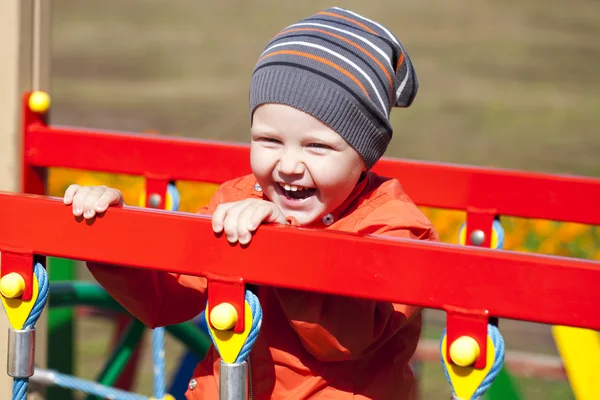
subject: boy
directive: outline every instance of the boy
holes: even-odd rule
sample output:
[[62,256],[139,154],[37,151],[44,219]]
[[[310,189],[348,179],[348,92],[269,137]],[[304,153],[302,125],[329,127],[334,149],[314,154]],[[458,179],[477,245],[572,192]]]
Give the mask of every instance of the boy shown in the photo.
[[[389,113],[393,106],[409,107],[416,95],[418,84],[411,61],[397,38],[382,26],[347,10],[330,8],[288,27],[273,38],[259,58],[253,74],[250,92],[252,174],[224,183],[200,213],[212,214],[213,231],[224,234],[230,243],[248,244],[260,223],[290,224],[313,228],[437,241],[437,235],[431,224],[403,191],[398,181],[377,176],[369,170],[383,154],[392,136]],[[408,363],[416,348],[421,328],[420,308],[269,287],[258,287],[257,294],[263,309],[263,325],[250,357],[254,399],[410,399],[414,392],[413,376]],[[88,267],[100,284],[128,310],[151,328],[193,319],[206,305],[206,282],[204,278],[131,269],[89,263]],[[73,185],[65,192],[64,203],[72,206],[74,215],[90,219],[112,206],[124,204],[121,192],[104,187],[81,187]],[[218,399],[218,353],[212,349],[195,370],[187,392],[188,399]],[[285,268],[284,259],[275,261]]]

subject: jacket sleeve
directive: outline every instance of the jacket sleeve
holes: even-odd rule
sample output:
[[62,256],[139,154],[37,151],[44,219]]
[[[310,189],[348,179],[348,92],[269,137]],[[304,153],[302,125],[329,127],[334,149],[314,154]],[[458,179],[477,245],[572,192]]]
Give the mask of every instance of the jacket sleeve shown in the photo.
[[[87,263],[87,267],[99,284],[118,302],[129,312],[147,326],[152,328],[180,323],[192,319],[205,309],[206,303],[206,294],[207,282],[205,278],[201,277],[147,270],[93,263]],[[225,184],[211,197],[210,203],[197,212],[201,214],[212,214],[217,205],[223,201],[223,193],[227,190],[229,185]]]
[[[276,294],[283,309],[305,349],[320,361],[343,361],[363,358],[377,349],[401,329],[407,329],[407,347],[415,347],[419,339],[420,327],[420,318],[421,308],[408,305],[396,304],[285,289],[276,289]],[[356,229],[359,233],[425,240],[438,240],[438,235],[423,215],[423,225],[420,220],[413,225],[395,224],[390,225],[388,213],[386,224],[380,224],[377,218],[371,219],[366,225]],[[415,329],[408,329],[409,325],[415,325]]]

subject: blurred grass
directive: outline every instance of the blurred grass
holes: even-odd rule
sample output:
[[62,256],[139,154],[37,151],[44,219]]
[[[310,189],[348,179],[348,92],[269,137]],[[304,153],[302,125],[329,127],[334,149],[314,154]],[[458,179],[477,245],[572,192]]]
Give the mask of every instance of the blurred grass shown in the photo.
[[[395,135],[386,155],[390,156],[595,176],[600,176],[600,137],[598,130],[600,119],[600,3],[592,0],[466,1],[423,0],[419,2],[364,1],[355,0],[336,3],[384,24],[400,37],[414,62],[420,81],[420,92],[412,108],[392,112]],[[325,1],[224,0],[220,1],[111,0],[99,1],[53,0],[52,123],[118,130],[149,131],[230,141],[247,141],[248,124],[247,93],[253,65],[266,42],[280,29],[332,4]],[[600,259],[597,228],[504,218],[508,233],[506,248]],[[104,360],[111,330],[107,323],[85,320],[79,325],[79,375],[92,378]],[[501,321],[509,349],[523,349],[556,354],[548,326]],[[526,399],[567,399],[573,397],[566,383],[519,379]],[[445,241],[453,241],[464,215],[426,209]],[[184,210],[193,212],[215,188],[179,182]],[[425,367],[425,398],[447,397],[447,386],[438,364]],[[143,183],[138,177],[85,176],[127,190],[127,203],[135,204]],[[443,314],[428,311],[427,334],[436,337],[443,322]],[[135,388],[143,393],[151,393],[151,370],[146,367]],[[56,195],[61,195],[65,177],[76,177],[56,170],[50,180]],[[169,343],[169,354],[179,354],[176,345]]]
[[[511,1],[423,0],[418,2],[364,1],[354,0],[337,3],[383,23],[403,41],[416,66],[421,88],[413,107],[392,112],[395,136],[386,155],[414,158],[598,176],[600,172],[598,131],[600,102],[600,3],[593,1]],[[267,41],[281,28],[332,4],[325,1],[310,0],[302,2],[265,0],[241,1],[205,1],[113,0],[99,1],[53,0],[53,122],[140,131],[151,129],[195,137],[246,141],[248,128],[247,94],[252,67]]]

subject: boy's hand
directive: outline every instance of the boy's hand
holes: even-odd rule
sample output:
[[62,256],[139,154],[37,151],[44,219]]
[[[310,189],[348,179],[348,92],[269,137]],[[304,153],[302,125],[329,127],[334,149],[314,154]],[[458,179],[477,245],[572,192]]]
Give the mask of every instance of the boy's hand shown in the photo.
[[214,232],[217,233],[224,231],[228,241],[233,244],[238,241],[243,245],[250,243],[252,236],[252,232],[256,230],[261,223],[274,223],[287,224],[286,218],[281,211],[278,206],[271,202],[257,199],[247,199],[236,202],[225,203],[218,206],[212,216],[212,224]]
[[97,213],[102,213],[106,211],[109,206],[119,206],[123,205],[124,201],[122,194],[119,190],[106,187],[106,186],[82,186],[75,184],[68,187],[64,195],[64,205],[72,205],[73,215],[87,219],[91,219],[95,217]]

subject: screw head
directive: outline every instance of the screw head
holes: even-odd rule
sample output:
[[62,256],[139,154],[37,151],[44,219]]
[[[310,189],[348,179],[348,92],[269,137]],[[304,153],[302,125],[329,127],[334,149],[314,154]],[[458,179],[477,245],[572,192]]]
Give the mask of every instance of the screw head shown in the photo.
[[483,231],[481,230],[474,230],[471,234],[471,243],[478,246],[482,245],[485,239],[485,235]]
[[159,194],[155,193],[154,193],[150,195],[149,200],[149,205],[154,208],[157,208],[160,204],[161,200],[161,196]]
[[322,218],[322,222],[326,225],[328,226],[334,223],[334,217],[331,213],[326,215]]

